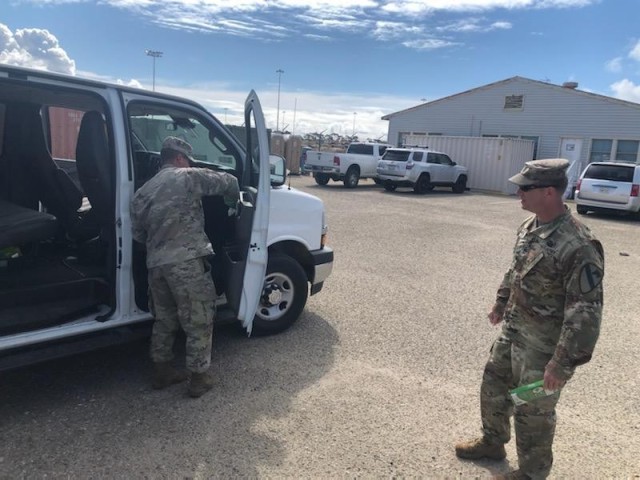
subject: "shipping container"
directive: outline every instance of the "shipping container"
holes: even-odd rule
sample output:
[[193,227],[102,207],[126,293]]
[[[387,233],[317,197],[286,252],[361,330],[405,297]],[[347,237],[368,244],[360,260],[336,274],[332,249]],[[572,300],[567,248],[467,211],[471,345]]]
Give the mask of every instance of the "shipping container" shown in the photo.
[[507,180],[520,171],[526,162],[532,160],[534,155],[534,141],[521,139],[485,137],[406,135],[403,147],[424,147],[447,154],[455,162],[468,168],[469,175],[467,186],[474,189],[497,192],[515,195],[517,188]]
[[302,150],[303,140],[301,136],[295,135],[290,135],[285,142],[285,153],[286,165],[290,172],[297,175],[301,173],[300,166],[300,159],[302,154]]

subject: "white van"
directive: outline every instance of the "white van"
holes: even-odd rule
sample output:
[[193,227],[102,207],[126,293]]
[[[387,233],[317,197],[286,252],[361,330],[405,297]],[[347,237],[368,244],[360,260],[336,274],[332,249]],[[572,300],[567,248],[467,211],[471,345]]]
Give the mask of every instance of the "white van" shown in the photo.
[[128,205],[135,191],[158,171],[160,145],[167,135],[182,137],[192,145],[198,166],[231,173],[238,178],[242,195],[235,215],[230,216],[220,196],[203,199],[207,233],[214,249],[212,272],[218,295],[218,320],[240,320],[248,333],[267,334],[284,330],[300,316],[309,294],[318,293],[332,270],[333,252],[325,243],[327,229],[322,200],[286,186],[284,159],[270,156],[267,135],[259,100],[251,91],[245,105],[246,138],[244,145],[201,105],[185,99],[117,85],[15,67],[0,65],[0,370],[76,352],[86,351],[148,334],[152,318],[148,310],[146,257],[145,247],[132,239]]

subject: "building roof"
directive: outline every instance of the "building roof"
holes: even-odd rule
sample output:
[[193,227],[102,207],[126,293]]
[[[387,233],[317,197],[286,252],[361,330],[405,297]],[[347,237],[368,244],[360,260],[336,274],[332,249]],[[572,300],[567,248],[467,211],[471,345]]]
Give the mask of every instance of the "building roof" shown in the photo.
[[506,79],[488,84],[438,99],[415,106],[385,115],[380,119],[389,120],[394,116],[412,111],[457,97],[474,93],[474,92],[487,89],[517,81],[522,82],[530,83],[542,86],[546,88],[557,89],[579,95],[587,96],[595,99],[608,101],[628,106],[633,108],[640,109],[640,104],[634,102],[622,100],[612,97],[588,92],[574,88],[526,78],[518,76],[514,76]]

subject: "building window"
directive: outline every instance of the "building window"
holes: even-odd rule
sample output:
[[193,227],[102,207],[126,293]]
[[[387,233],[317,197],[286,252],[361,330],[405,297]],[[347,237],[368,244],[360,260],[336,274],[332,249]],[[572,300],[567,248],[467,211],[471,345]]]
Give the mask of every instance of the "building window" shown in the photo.
[[623,162],[636,163],[638,159],[638,153],[639,141],[631,140],[618,140],[617,144],[615,160]]
[[405,143],[405,138],[411,134],[410,132],[398,132],[398,136],[397,145],[398,147],[402,147]]
[[523,95],[511,95],[509,96],[505,96],[504,110],[509,110],[513,111],[514,110],[519,111],[523,110]]
[[611,158],[611,153],[613,144],[613,140],[609,139],[593,139],[591,144],[591,148],[589,160],[590,163],[595,162],[600,162],[609,161]]

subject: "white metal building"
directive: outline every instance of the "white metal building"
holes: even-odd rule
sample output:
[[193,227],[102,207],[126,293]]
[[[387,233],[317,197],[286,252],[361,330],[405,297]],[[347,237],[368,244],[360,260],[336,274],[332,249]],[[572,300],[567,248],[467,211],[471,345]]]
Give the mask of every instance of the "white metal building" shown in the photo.
[[576,82],[567,82],[561,86],[517,76],[386,115],[382,119],[389,121],[388,142],[402,146],[407,135],[432,135],[518,138],[534,140],[534,158],[564,157],[573,162],[570,174],[574,179],[589,162],[611,160],[640,163],[640,104],[578,90]]

